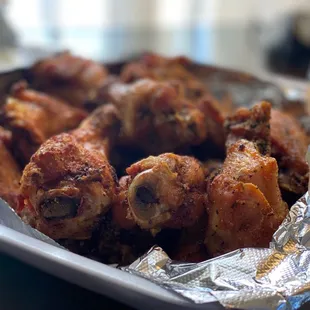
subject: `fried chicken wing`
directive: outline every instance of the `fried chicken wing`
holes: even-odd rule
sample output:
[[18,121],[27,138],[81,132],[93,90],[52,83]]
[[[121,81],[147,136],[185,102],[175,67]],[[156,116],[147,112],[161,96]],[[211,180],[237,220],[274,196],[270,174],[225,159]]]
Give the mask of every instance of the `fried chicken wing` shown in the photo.
[[229,147],[227,157],[224,163],[222,171],[211,182],[208,189],[208,198],[210,203],[208,207],[209,219],[205,243],[210,253],[214,256],[228,252],[243,247],[267,247],[271,239],[272,235],[284,219],[288,211],[287,206],[282,200],[280,190],[278,184],[278,167],[275,159],[271,157],[261,155],[258,150],[252,142],[245,140],[240,140]]
[[241,108],[237,110],[235,114],[231,116],[226,118],[225,124],[225,128],[228,133],[226,144],[227,148],[233,144],[241,138],[246,139],[255,143],[259,150],[262,155],[270,154],[270,121],[269,123],[270,117],[271,106],[269,102],[263,102],[260,104],[255,106],[251,109]]
[[[150,157],[135,164],[128,169],[132,171],[130,175],[122,177],[119,182],[119,190],[117,199],[112,208],[113,230],[109,229],[102,230],[102,235],[110,237],[114,242],[107,242],[103,237],[101,244],[101,254],[103,249],[106,257],[112,252],[118,255],[120,261],[127,257],[126,262],[131,257],[131,261],[147,251],[152,245],[156,244],[162,247],[172,259],[194,262],[202,261],[207,257],[203,242],[205,233],[205,220],[204,204],[206,197],[202,191],[203,185],[202,169],[197,161],[193,158],[171,154],[164,154],[157,157]],[[168,173],[175,174],[174,180],[169,179],[160,172],[162,166],[167,166],[162,169],[172,169]],[[117,247],[113,246],[111,251],[111,244],[117,244]],[[149,199],[156,199],[155,203]],[[111,231],[115,232],[112,236]]]
[[198,161],[191,157],[185,156],[181,156],[170,153],[166,153],[156,157],[151,156],[138,162],[127,168],[127,172],[131,179],[128,188],[128,205],[131,215],[134,220],[141,228],[156,231],[162,228],[179,228],[191,226],[204,214],[205,196],[203,191],[204,185],[204,173],[202,167]]
[[106,158],[108,143],[105,135],[110,135],[111,131],[109,126],[113,126],[113,108],[107,105],[100,111],[110,116],[105,122],[99,111],[95,111],[76,129],[69,134],[64,133],[53,137],[46,141],[32,157],[30,163],[25,167],[21,181],[21,193],[23,200],[19,212],[24,219],[38,229],[54,239],[89,239],[102,217],[110,208],[116,198],[116,174]]
[[12,155],[7,147],[10,137],[10,133],[5,130],[0,126],[0,197],[6,201],[11,207],[15,209],[18,205],[19,183],[21,175],[21,172],[19,168]]
[[166,58],[162,56],[154,54],[146,54],[137,62],[129,63],[122,71],[120,75],[121,80],[126,83],[131,83],[140,79],[144,79],[146,78],[158,81],[168,81],[180,83],[182,86],[182,91],[185,97],[191,100],[199,99],[202,96],[207,92],[205,85],[194,75],[186,69],[185,65],[191,61],[184,57]]
[[119,83],[113,84],[110,90],[111,101],[117,109],[121,124],[121,129],[118,143],[122,145],[136,146],[144,151],[148,154],[159,154],[168,151],[174,151],[179,148],[185,147],[201,143],[205,139],[207,134],[204,114],[197,107],[187,100],[178,95],[177,91],[168,83],[163,83],[145,79],[129,85]]
[[[270,149],[269,144],[268,126],[270,115],[270,105],[263,103],[256,106],[248,113],[248,117],[242,117],[246,114],[243,109],[229,120],[229,127],[227,155],[222,170],[209,181],[207,190],[208,196],[208,211],[209,217],[205,243],[210,254],[214,256],[244,247],[267,247],[274,232],[284,219],[288,211],[286,203],[282,200],[278,182],[278,168],[276,160],[268,155],[263,155]],[[262,132],[266,133],[265,140],[262,144]],[[246,140],[245,136],[253,141]]]
[[68,52],[64,52],[38,62],[32,67],[31,71],[35,87],[43,91],[70,102],[72,105],[80,107],[87,101],[91,101],[97,96],[97,92],[104,82],[108,75],[108,73],[104,66],[100,64],[90,60],[75,56]]
[[45,94],[28,89],[25,83],[21,82],[14,85],[12,91],[3,108],[3,122],[12,132],[12,142],[14,146],[15,154],[22,164],[28,163],[31,156],[43,142],[53,135],[74,128],[87,116],[83,110],[71,107],[64,102],[49,96]]
[[297,194],[296,199],[307,191],[308,183],[308,166],[305,158],[308,145],[308,138],[304,131],[293,116],[274,109],[271,113],[271,140],[272,146],[271,148],[272,154],[277,160],[279,167],[279,183],[281,188],[285,191]]

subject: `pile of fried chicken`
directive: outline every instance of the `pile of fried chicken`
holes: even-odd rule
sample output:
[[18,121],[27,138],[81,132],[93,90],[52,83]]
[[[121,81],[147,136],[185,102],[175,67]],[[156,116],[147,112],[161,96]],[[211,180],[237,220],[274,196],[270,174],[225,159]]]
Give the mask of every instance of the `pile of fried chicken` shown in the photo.
[[215,99],[203,79],[190,69],[192,62],[184,57],[169,58],[149,53],[124,65],[118,74],[113,74],[101,64],[65,52],[40,61],[30,69],[31,80],[15,82],[1,107],[0,148],[0,197],[6,201],[24,221],[74,252],[108,263],[129,264],[155,244],[160,246],[176,261],[197,262],[245,247],[268,247],[274,233],[286,216],[290,205],[307,191],[308,179],[308,167],[305,159],[309,138],[296,117],[282,109],[275,109],[269,102],[263,101],[244,108]]

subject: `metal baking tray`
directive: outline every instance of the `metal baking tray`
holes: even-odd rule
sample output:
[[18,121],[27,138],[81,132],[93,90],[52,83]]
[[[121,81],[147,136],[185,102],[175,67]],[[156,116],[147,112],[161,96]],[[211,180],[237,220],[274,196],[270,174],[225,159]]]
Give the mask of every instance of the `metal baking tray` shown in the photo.
[[[177,294],[140,277],[75,254],[66,250],[33,238],[27,231],[10,225],[4,226],[0,219],[0,250],[42,270],[65,280],[114,299],[138,309],[203,309],[214,310],[225,309],[218,303],[196,304]],[[234,100],[241,105],[263,99],[271,100],[276,105],[281,103],[286,94],[281,86],[295,91],[292,101],[306,100],[307,83],[280,78],[280,83],[271,84],[253,76],[230,70],[219,71],[216,67],[193,64],[191,70],[203,78],[207,82],[212,85],[215,94],[221,96],[224,90],[218,85],[226,85],[225,88],[229,87],[233,94],[239,95]],[[3,98],[13,83],[21,79],[26,79],[32,82],[27,69],[17,69],[12,71],[0,73],[0,102],[3,102]],[[124,63],[116,63],[107,65],[112,73],[118,73]],[[4,208],[8,209],[0,198],[0,209]],[[239,97],[241,88],[243,96]],[[271,80],[279,81],[273,77]]]
[[[197,306],[172,292],[166,290],[147,280],[142,278],[92,260],[46,243],[7,227],[0,225],[0,251],[8,254],[41,270],[90,290],[117,300],[123,303],[139,309],[145,309],[146,307],[150,309],[185,309],[202,308],[202,306]],[[216,303],[207,308],[211,310],[221,309],[223,308]],[[7,208],[2,201],[0,203],[0,208]]]

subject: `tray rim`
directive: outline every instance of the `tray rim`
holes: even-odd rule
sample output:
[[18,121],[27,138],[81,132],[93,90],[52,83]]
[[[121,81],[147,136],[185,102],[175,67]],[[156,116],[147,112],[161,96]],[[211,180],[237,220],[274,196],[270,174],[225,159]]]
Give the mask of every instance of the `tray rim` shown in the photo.
[[218,310],[223,308],[219,303],[201,304],[196,304],[187,300],[176,293],[165,289],[155,284],[148,280],[138,276],[90,259],[60,248],[54,246],[26,235],[0,224],[0,251],[12,256],[47,273],[87,289],[116,300],[135,308],[144,309],[146,305],[151,309],[158,309],[158,307],[173,309],[198,309],[202,308],[210,310]]

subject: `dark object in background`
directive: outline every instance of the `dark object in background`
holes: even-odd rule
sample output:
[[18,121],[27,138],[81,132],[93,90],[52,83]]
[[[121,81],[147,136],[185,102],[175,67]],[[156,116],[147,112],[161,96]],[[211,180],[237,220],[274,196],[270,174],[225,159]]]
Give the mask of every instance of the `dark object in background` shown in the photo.
[[[309,78],[310,48],[310,34],[309,30],[310,26],[310,12],[306,12],[304,13],[298,13],[294,15],[284,17],[282,21],[284,27],[282,29],[281,39],[274,45],[267,47],[267,55],[266,59],[268,68],[272,71],[281,74],[290,75],[302,78]],[[273,23],[273,27],[279,27],[279,22]],[[266,29],[266,36],[269,29]]]

